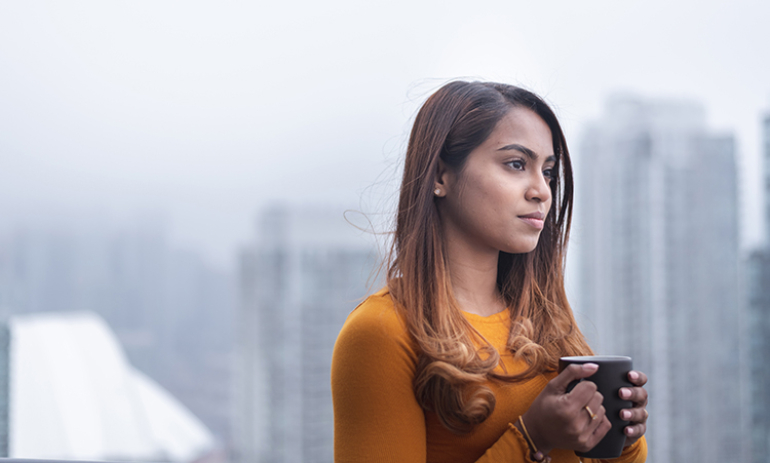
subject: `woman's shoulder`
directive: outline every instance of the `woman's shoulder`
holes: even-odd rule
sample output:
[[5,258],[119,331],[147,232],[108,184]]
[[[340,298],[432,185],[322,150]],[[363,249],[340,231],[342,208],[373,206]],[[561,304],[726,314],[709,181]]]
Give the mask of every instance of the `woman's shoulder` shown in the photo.
[[377,349],[396,349],[413,354],[417,351],[404,320],[398,311],[394,302],[387,288],[383,289],[369,296],[352,311],[347,318],[339,334],[337,341],[337,349],[342,345],[356,348]]
[[399,337],[409,334],[405,322],[398,312],[394,302],[387,287],[369,296],[362,302],[350,313],[345,322],[341,332],[352,331],[362,331],[369,335],[383,335]]

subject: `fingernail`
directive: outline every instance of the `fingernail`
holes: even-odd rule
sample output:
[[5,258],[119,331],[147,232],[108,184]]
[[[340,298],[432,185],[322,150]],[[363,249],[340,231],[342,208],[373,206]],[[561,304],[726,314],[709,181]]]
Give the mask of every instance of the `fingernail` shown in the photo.
[[635,371],[630,371],[628,375],[631,380],[636,380],[639,378],[639,374]]
[[631,412],[627,410],[625,410],[621,412],[621,417],[625,420],[629,420],[631,417]]
[[599,365],[594,363],[586,363],[582,365],[585,370],[593,371],[598,369],[599,367]]
[[625,428],[626,434],[630,436],[634,434],[634,430],[631,426]]
[[631,396],[631,392],[629,389],[625,388],[621,388],[619,392],[621,398],[626,399],[630,397]]

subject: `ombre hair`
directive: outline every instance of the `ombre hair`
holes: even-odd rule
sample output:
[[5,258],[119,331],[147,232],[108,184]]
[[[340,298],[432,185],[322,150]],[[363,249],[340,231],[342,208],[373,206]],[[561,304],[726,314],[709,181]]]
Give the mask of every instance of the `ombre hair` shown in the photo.
[[[455,81],[445,85],[429,97],[417,114],[409,139],[397,212],[395,233],[388,262],[387,284],[392,297],[420,351],[414,385],[416,398],[423,408],[435,412],[444,427],[458,434],[466,433],[488,418],[495,406],[495,395],[484,383],[491,380],[505,383],[520,382],[557,369],[558,357],[566,355],[589,355],[591,351],[577,325],[564,291],[563,266],[571,219],[573,192],[572,168],[564,135],[554,113],[543,100],[531,92],[514,86],[496,83]],[[553,200],[537,245],[532,252],[521,254],[499,253],[497,285],[513,321],[506,348],[527,362],[528,368],[517,375],[493,372],[500,361],[499,353],[463,316],[453,295],[439,215],[433,192],[439,160],[460,174],[469,154],[487,139],[497,124],[513,108],[526,108],[537,114],[550,127],[556,163],[550,186]]]

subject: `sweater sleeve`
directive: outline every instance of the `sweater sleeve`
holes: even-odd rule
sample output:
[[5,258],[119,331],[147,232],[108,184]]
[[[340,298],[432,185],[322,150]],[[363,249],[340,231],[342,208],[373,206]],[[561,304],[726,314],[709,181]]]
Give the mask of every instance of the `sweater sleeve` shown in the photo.
[[426,459],[426,436],[423,412],[414,395],[412,388],[417,356],[398,317],[388,311],[359,306],[348,318],[337,339],[332,357],[331,383],[334,414],[334,445],[335,463],[384,462],[424,463]]
[[[369,462],[374,463],[426,463],[427,455],[425,415],[413,392],[413,382],[417,361],[417,352],[403,324],[393,310],[374,310],[370,307],[359,307],[349,317],[338,336],[333,353],[331,377],[334,414],[334,443],[335,463]],[[517,429],[511,424],[496,443],[479,459],[477,463],[531,463],[526,442]]]
[[647,446],[645,437],[644,436],[638,440],[638,441],[624,449],[620,457],[610,460],[583,459],[583,463],[643,463],[646,461],[647,453]]

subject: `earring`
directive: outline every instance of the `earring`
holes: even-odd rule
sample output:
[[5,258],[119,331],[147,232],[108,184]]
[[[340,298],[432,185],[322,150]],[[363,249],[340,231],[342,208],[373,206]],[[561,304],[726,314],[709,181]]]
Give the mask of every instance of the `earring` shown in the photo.
[[437,188],[437,189],[434,190],[434,194],[437,196],[439,196],[441,194],[441,190]]

